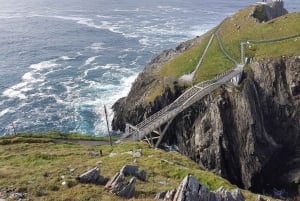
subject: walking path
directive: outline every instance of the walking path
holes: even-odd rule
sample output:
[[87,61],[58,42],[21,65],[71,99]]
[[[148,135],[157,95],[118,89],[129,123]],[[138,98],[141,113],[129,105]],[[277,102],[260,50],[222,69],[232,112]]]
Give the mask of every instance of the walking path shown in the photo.
[[291,35],[289,36],[280,38],[254,41],[255,40],[241,41],[241,63],[239,63],[226,51],[218,34],[220,25],[215,32],[213,32],[205,49],[194,71],[190,74],[182,76],[181,79],[192,81],[196,73],[201,65],[206,54],[214,38],[216,38],[220,49],[225,56],[235,65],[235,67],[219,75],[212,79],[198,84],[191,87],[187,90],[173,102],[167,106],[163,108],[154,114],[148,117],[141,122],[135,126],[126,123],[126,129],[125,133],[120,141],[137,141],[141,140],[145,138],[150,134],[150,138],[153,144],[151,133],[157,129],[161,130],[160,129],[161,126],[166,124],[163,131],[159,133],[160,137],[157,137],[156,147],[158,146],[164,135],[166,130],[172,121],[177,115],[190,106],[201,99],[205,96],[210,93],[221,85],[226,83],[236,77],[240,77],[243,70],[245,58],[244,44],[256,44],[274,42],[285,40],[293,38],[300,36],[300,34]]

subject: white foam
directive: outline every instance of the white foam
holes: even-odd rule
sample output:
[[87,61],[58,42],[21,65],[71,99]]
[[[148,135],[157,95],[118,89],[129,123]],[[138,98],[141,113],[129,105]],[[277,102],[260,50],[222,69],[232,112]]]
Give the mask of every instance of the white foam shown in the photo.
[[45,70],[45,69],[49,70],[49,69],[58,67],[60,65],[56,63],[57,59],[51,59],[53,60],[43,61],[39,63],[33,64],[28,68],[33,69],[22,76],[22,82],[19,83],[5,90],[3,93],[4,96],[11,98],[26,99],[27,97],[25,93],[33,89],[37,83],[41,83],[44,82],[45,78],[45,74],[41,72]]
[[99,26],[98,27],[102,29],[106,29],[112,32],[117,33],[123,34],[119,29],[120,27],[118,25],[114,25],[114,24],[108,21],[101,21],[101,25]]
[[140,11],[140,8],[138,8],[134,9],[130,10],[132,9],[114,9],[115,12],[136,12]]
[[[33,75],[33,73],[32,72],[29,72],[25,73],[22,77],[22,79],[25,81],[30,81],[34,80]],[[21,84],[25,84],[23,83],[18,83]]]
[[98,43],[94,43],[89,47],[88,48],[96,52],[98,52],[105,49],[103,46],[104,46],[104,43],[100,43],[102,42]]
[[56,15],[54,16],[44,16],[42,17],[47,17],[60,19],[74,21],[79,24],[88,26],[89,27],[99,29],[106,29],[112,32],[116,33],[123,34],[119,29],[121,28],[119,26],[112,23],[108,21],[101,21],[101,24],[96,24],[93,19],[80,17],[72,16],[62,16]]
[[1,117],[10,112],[10,110],[11,109],[7,108],[1,111],[0,112],[0,117]]
[[95,17],[108,19],[112,18],[112,16],[108,16],[100,15],[95,15],[97,16]]
[[90,68],[84,71],[83,75],[85,76],[83,77],[87,77],[88,73],[91,71],[97,70],[102,68],[102,66],[98,66],[100,65],[96,66],[92,67],[94,68]]
[[117,57],[120,59],[125,59],[128,55],[129,54],[124,54]]
[[89,65],[94,61],[95,61],[96,58],[100,56],[94,56],[92,57],[91,57],[86,60],[84,65]]
[[150,45],[150,41],[149,37],[145,37],[141,39],[140,38],[139,42],[141,45],[148,46]]
[[30,65],[30,68],[37,70],[40,70],[53,67],[57,67],[58,65],[58,64],[54,62],[57,60],[49,60],[47,61],[43,61],[39,63]]
[[212,26],[206,25],[194,25],[196,26],[192,26],[190,31],[187,33],[192,37],[200,36],[202,35],[208,31],[211,27]]
[[8,89],[6,89],[3,93],[4,96],[11,98],[13,98],[26,99],[26,97],[21,91],[10,88]]
[[108,64],[100,66],[99,65],[99,69],[119,69],[120,68],[119,64]]
[[125,90],[123,91],[126,93],[125,96],[129,91],[130,89],[132,84],[135,80],[136,79],[138,74],[133,74],[135,75],[132,75],[128,77],[124,77],[120,80],[122,88],[123,86]]
[[67,56],[61,56],[60,59],[65,61],[70,60],[74,59]]

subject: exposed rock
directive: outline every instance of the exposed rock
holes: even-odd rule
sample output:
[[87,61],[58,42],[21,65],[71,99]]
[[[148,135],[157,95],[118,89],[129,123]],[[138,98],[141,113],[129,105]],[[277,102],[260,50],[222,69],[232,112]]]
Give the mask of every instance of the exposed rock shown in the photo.
[[142,157],[142,153],[138,151],[133,153],[133,157],[138,158]]
[[159,193],[155,196],[155,200],[163,200],[165,198],[168,191],[164,191]]
[[239,189],[234,189],[234,190],[230,192],[225,190],[223,187],[219,188],[216,192],[211,192],[204,186],[200,185],[198,181],[192,176],[191,177],[190,175],[185,177],[176,190],[169,191],[165,192],[162,192],[156,195],[155,199],[159,200],[170,201],[244,201],[244,197]]
[[88,153],[88,155],[94,157],[101,156],[100,152],[92,151]]
[[231,194],[235,201],[236,200],[244,200],[244,198],[243,194],[242,194],[240,189],[233,189],[231,192]]
[[240,190],[239,189],[235,189],[230,192],[224,189],[224,187],[220,187],[215,193],[221,196],[222,199],[226,201],[243,201],[244,199],[244,198]]
[[[256,61],[250,66],[251,70],[247,72],[246,78],[238,88],[223,86],[218,91],[203,98],[176,117],[170,125],[162,142],[171,145],[176,145],[181,153],[189,157],[206,168],[229,180],[240,187],[254,190],[260,193],[268,184],[292,185],[295,190],[299,184],[300,166],[300,91],[296,90],[300,87],[300,60],[298,56]],[[144,115],[156,111],[175,99],[182,91],[178,90],[172,91],[167,91],[153,103],[147,106],[139,106],[133,111],[136,115],[126,114],[126,119],[142,119]]]
[[77,180],[81,183],[91,183],[100,185],[104,185],[106,182],[105,178],[104,177],[100,175],[100,169],[96,167],[82,174],[78,177],[77,176]]
[[177,190],[173,199],[175,201],[188,201],[197,200],[199,196],[198,194],[199,188],[199,183],[194,177],[190,176],[186,176],[180,184]]
[[139,158],[142,157],[142,153],[141,150],[134,151],[130,150],[132,151],[125,152],[123,153],[131,155],[135,158]]
[[131,178],[129,182],[126,179],[123,173],[119,172],[118,172],[108,181],[105,187],[105,189],[109,190],[112,193],[118,196],[126,198],[130,198],[134,196],[135,192],[135,177]]
[[129,165],[125,165],[125,167],[124,165],[120,171],[120,173],[122,173],[126,176],[133,176],[143,181],[146,181],[146,172],[143,170],[139,171],[139,166]]
[[9,197],[9,199],[17,200],[24,199],[26,195],[25,193],[17,192],[15,193],[11,193]]
[[258,195],[258,196],[255,201],[268,201],[270,200],[266,200],[261,197],[261,195]]
[[288,12],[284,7],[284,2],[282,1],[272,1],[272,2],[265,4],[261,4],[256,6],[255,9],[251,15],[256,18],[259,22],[265,22],[281,16],[287,14]]
[[[182,43],[174,50],[171,49],[164,51],[151,60],[149,64],[146,65],[143,71],[139,75],[136,79],[132,86],[128,96],[120,99],[113,105],[114,114],[114,118],[112,121],[112,129],[118,131],[116,130],[125,131],[125,123],[130,123],[134,125],[141,121],[144,117],[152,114],[158,110],[162,106],[154,103],[150,105],[144,105],[145,99],[152,89],[151,85],[155,84],[160,85],[168,85],[168,82],[172,83],[172,85],[178,81],[174,78],[168,78],[163,84],[161,80],[156,80],[155,73],[160,69],[162,64],[172,59],[179,54],[187,50],[192,48],[196,45],[202,42],[204,36],[200,36],[188,41]],[[159,104],[163,102],[164,106],[168,104],[178,96],[183,87],[177,86],[171,89],[166,87],[164,97],[160,97]]]
[[96,164],[98,165],[102,165],[103,163],[103,161],[101,160],[99,161],[97,161]]
[[118,153],[112,152],[109,154],[109,157],[113,157],[117,155],[118,155]]

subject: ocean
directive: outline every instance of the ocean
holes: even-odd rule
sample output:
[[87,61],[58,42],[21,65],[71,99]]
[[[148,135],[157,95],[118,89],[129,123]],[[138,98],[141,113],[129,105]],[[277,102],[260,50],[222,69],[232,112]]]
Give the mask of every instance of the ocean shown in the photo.
[[[234,1],[210,0],[192,0],[188,1],[180,0],[154,0],[150,1],[142,0],[91,0],[87,1],[73,0],[0,0],[0,135],[8,135],[17,132],[40,132],[52,130],[57,130],[68,133],[77,132],[88,135],[105,136],[107,132],[103,106],[107,105],[110,121],[113,117],[111,106],[120,98],[126,96],[130,89],[132,83],[148,62],[163,50],[173,48],[182,42],[204,33],[218,24],[226,17],[231,15],[248,5],[257,2],[252,0]],[[286,0],[285,5],[290,12],[300,11],[300,1]]]

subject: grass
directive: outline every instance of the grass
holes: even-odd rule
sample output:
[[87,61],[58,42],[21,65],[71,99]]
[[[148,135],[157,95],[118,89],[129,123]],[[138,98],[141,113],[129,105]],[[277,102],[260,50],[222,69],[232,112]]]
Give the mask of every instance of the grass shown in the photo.
[[197,72],[195,76],[195,81],[196,83],[211,79],[212,79],[219,74],[233,67],[234,65],[229,59],[225,57],[225,56],[220,50],[216,39],[214,39],[214,40],[211,45],[211,46],[208,50],[207,55],[203,61],[202,65]]
[[[17,140],[21,140],[23,139],[39,142],[39,140],[47,139],[46,140],[46,141],[50,139],[62,139],[81,140],[101,141],[109,141],[109,137],[104,137],[94,136],[84,135],[76,133],[64,133],[60,131],[49,131],[47,132],[22,133],[18,133],[14,135],[10,135],[4,136],[0,138],[0,144],[3,143],[8,142],[11,140],[9,139]],[[112,137],[112,140],[117,140],[117,138],[116,137]]]
[[206,34],[202,40],[202,41],[201,45],[197,45],[179,55],[173,59],[163,64],[161,71],[159,72],[159,76],[163,77],[167,77],[172,76],[177,78],[184,74],[192,72],[197,64],[209,40],[210,36],[209,34]]
[[[209,189],[214,190],[222,186],[228,189],[236,188],[226,180],[200,168],[196,163],[186,157],[174,152],[165,152],[161,150],[156,150],[143,143],[124,143],[112,147],[107,145],[99,146],[88,146],[72,144],[56,144],[51,142],[35,143],[23,143],[15,140],[12,144],[0,146],[0,190],[3,189],[26,192],[29,199],[36,200],[113,200],[123,200],[105,191],[103,186],[99,186],[88,184],[81,184],[76,181],[76,177],[87,170],[96,166],[100,167],[102,175],[106,178],[112,177],[123,165],[128,164],[138,165],[142,169],[146,171],[148,182],[137,181],[136,187],[137,195],[131,200],[154,200],[155,194],[164,190],[170,190],[176,187],[183,178],[188,174],[194,175],[202,184],[206,185]],[[137,159],[125,152],[131,151],[142,150],[142,157]],[[244,194],[248,200],[256,195],[244,190]],[[87,153],[94,152],[99,152],[101,149],[103,156],[92,156]],[[112,152],[117,154],[110,158]],[[70,171],[70,169],[75,169],[75,171]],[[64,181],[66,185],[61,185]]]
[[[264,15],[262,5],[257,6],[250,6],[245,9],[226,19],[224,23],[220,26],[219,33],[220,38],[225,49],[230,55],[238,61],[241,61],[240,48],[240,42],[250,40],[261,40],[266,39],[279,38],[300,33],[300,28],[299,24],[300,18],[300,13],[294,13],[288,14],[264,23],[258,23],[265,17]],[[173,77],[178,78],[183,75],[192,72],[195,68],[207,44],[213,30],[203,36],[202,42],[196,45],[163,64],[161,69],[159,72],[155,72],[157,80],[163,80],[167,77]],[[291,56],[300,54],[300,37],[278,42],[266,43],[245,46],[246,57],[251,57],[257,60],[265,58],[274,58],[282,56]],[[202,64],[196,73],[194,82],[196,83],[211,79],[216,75],[225,71],[234,66],[223,54],[217,44],[216,39],[215,38],[205,57]],[[155,98],[163,93],[163,86],[159,85],[153,85],[151,92],[146,99],[149,102],[153,102]],[[259,19],[257,20],[250,16],[251,12]]]
[[[265,23],[258,23],[253,20],[249,19],[249,14],[254,7],[250,7],[235,15],[224,23],[221,28],[221,35],[224,47],[228,50],[230,54],[236,58],[240,58],[240,42],[243,40],[262,40],[266,39],[279,38],[300,33],[300,27],[298,26],[300,18],[300,13],[294,13],[288,14]],[[266,43],[247,46],[246,52],[246,56],[253,57],[258,60],[264,58],[271,58],[278,57],[283,55],[287,56],[291,56],[300,54],[300,37],[296,38],[278,42]],[[237,26],[241,27],[238,30]]]

